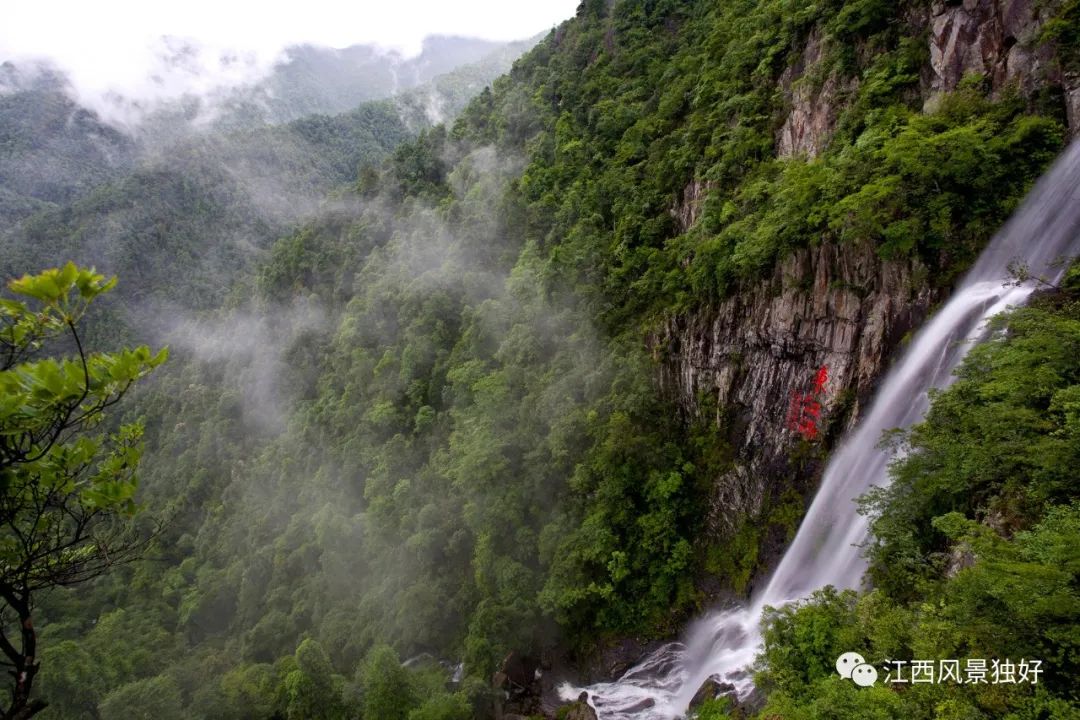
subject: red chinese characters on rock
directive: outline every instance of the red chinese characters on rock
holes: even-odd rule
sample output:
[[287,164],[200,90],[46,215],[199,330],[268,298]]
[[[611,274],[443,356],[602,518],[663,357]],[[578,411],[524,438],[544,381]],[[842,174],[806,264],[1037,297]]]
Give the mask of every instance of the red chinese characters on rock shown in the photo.
[[822,394],[824,390],[824,386],[828,380],[828,371],[827,366],[822,366],[816,373],[813,392],[815,396]]
[[818,422],[821,416],[821,407],[820,398],[824,392],[824,387],[828,380],[828,371],[827,366],[822,366],[816,373],[812,390],[808,392],[793,391],[787,418],[787,427],[796,432],[806,441],[813,441],[819,436]]

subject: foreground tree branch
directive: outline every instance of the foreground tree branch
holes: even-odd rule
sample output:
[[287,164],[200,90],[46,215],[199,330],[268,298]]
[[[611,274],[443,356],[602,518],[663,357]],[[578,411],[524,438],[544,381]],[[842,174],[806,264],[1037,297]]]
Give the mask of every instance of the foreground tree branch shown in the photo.
[[[24,720],[46,708],[46,700],[33,697],[34,681],[40,667],[37,635],[33,620],[34,594],[51,588],[76,584],[98,577],[115,566],[138,558],[152,537],[139,536],[131,521],[135,511],[136,470],[141,452],[141,425],[126,425],[108,434],[99,430],[106,409],[120,401],[134,383],[167,359],[165,350],[153,355],[146,346],[111,354],[86,352],[77,327],[91,300],[114,287],[115,281],[69,263],[66,267],[12,281],[7,285],[14,298],[0,298],[0,650],[11,675],[10,702],[0,712],[0,720]],[[73,347],[73,356],[59,360],[42,356],[44,348],[57,346],[66,339]]]

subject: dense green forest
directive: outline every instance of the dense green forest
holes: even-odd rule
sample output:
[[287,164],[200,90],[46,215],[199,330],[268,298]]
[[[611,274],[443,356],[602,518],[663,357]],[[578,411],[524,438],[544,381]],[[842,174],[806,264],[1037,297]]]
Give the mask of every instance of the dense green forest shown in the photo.
[[[808,499],[794,492],[772,499],[731,538],[705,531],[711,483],[734,459],[722,407],[689,418],[657,386],[658,354],[647,340],[665,318],[702,308],[749,286],[794,249],[826,241],[873,246],[882,258],[919,257],[929,286],[946,289],[971,262],[1067,140],[1061,96],[993,88],[972,76],[925,108],[919,81],[930,51],[898,18],[929,2],[770,0],[585,0],[576,14],[465,106],[457,120],[418,132],[391,102],[193,141],[182,168],[165,158],[48,201],[10,203],[19,222],[0,236],[3,271],[12,276],[70,259],[119,274],[119,286],[86,319],[93,342],[169,344],[171,357],[111,411],[118,421],[143,427],[138,504],[165,523],[143,558],[88,583],[49,593],[37,608],[44,718],[464,720],[491,717],[497,695],[490,678],[511,651],[582,663],[615,640],[670,638],[721,589],[739,592],[764,568],[760,545],[770,528],[790,537]],[[770,611],[758,671],[762,717],[989,718],[1073,717],[1077,711],[1077,607],[1078,295],[1074,273],[1001,321],[1005,331],[970,355],[955,386],[935,397],[932,412],[905,438],[912,451],[894,469],[895,484],[864,501],[873,518],[873,592],[824,592],[800,605]],[[1056,669],[1038,689],[860,689],[831,675],[834,656],[851,645],[913,656],[1039,656]],[[812,35],[826,39],[817,82],[833,71],[859,79],[842,102],[831,142],[819,157],[777,158],[774,140],[787,108],[777,84]],[[1080,22],[1075,2],[1051,2],[1046,43],[1068,43]],[[698,221],[684,231],[672,211],[695,179],[709,187]],[[957,572],[948,563],[957,547],[976,558]],[[728,713],[718,701],[700,710],[703,719]]]
[[0,149],[4,160],[0,167],[0,220],[5,227],[53,204],[73,200],[103,183],[117,179],[130,169],[135,157],[135,143],[133,139],[103,122],[87,109],[79,107],[65,92],[64,80],[55,72],[40,72],[30,76],[10,63],[2,63],[0,67]]
[[[153,152],[111,182],[99,184],[69,201],[57,198],[0,235],[4,270],[10,274],[48,258],[66,257],[82,263],[100,265],[128,279],[125,301],[175,303],[186,308],[219,308],[233,280],[252,273],[262,250],[293,225],[316,212],[332,190],[355,176],[359,165],[379,161],[411,134],[390,101],[366,104],[344,116],[314,116],[283,126],[260,126],[225,133],[183,137],[161,152]],[[131,314],[118,309],[119,318],[131,322]],[[174,281],[179,273],[187,275],[184,283]]]

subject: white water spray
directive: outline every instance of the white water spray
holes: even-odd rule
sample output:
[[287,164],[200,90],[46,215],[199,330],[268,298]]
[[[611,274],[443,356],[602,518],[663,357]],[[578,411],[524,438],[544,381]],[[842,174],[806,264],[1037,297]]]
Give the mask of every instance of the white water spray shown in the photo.
[[748,669],[760,647],[759,619],[763,608],[796,601],[829,584],[839,589],[859,587],[867,565],[859,547],[868,536],[868,519],[857,513],[855,499],[873,487],[888,484],[887,454],[877,446],[884,431],[917,423],[929,408],[928,389],[947,387],[953,381],[953,372],[973,344],[985,335],[988,319],[1009,307],[1022,304],[1035,288],[1006,286],[1008,264],[1016,259],[1028,266],[1034,275],[1057,279],[1065,269],[1054,262],[1080,254],[1080,141],[1074,142],[1036,186],[1016,213],[991,242],[949,300],[917,334],[908,350],[885,378],[868,413],[831,455],[817,494],[792,543],[768,583],[746,607],[712,612],[688,627],[684,642],[670,643],[656,650],[616,681],[580,688],[563,685],[559,695],[571,701],[584,689],[601,720],[670,720],[684,715],[695,693],[708,678],[733,684],[741,697],[753,686]]

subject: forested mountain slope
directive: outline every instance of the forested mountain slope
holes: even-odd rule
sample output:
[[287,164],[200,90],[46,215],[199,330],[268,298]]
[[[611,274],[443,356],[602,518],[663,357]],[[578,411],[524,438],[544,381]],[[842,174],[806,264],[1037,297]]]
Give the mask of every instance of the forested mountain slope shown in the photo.
[[[218,121],[229,125],[239,121],[250,122],[253,118],[272,123],[282,123],[315,114],[335,115],[348,111],[365,102],[403,94],[415,89],[424,88],[443,76],[459,74],[463,67],[478,67],[484,81],[488,82],[509,68],[510,63],[533,45],[534,41],[503,43],[463,37],[433,36],[424,39],[420,54],[406,59],[400,53],[368,45],[358,45],[337,49],[306,45],[288,48],[282,61],[275,66],[268,77],[251,87],[241,88],[223,98],[224,115]],[[460,96],[451,95],[450,99],[460,102]]]
[[[383,86],[350,65],[318,63],[274,97],[285,98],[302,92],[293,85],[324,89],[344,81],[367,88],[327,104],[313,101],[306,117],[271,125],[262,114],[216,108],[217,120],[209,125],[200,118],[198,101],[186,110],[165,105],[134,128],[116,129],[73,101],[66,78],[49,67],[5,65],[4,91],[0,95],[0,188],[5,204],[0,209],[0,271],[11,276],[67,257],[130,278],[118,298],[103,301],[111,336],[130,337],[130,325],[145,325],[176,310],[219,308],[233,283],[251,276],[271,242],[325,208],[348,201],[333,198],[338,188],[355,181],[361,167],[377,167],[398,144],[440,119],[454,116],[483,86],[506,69],[530,42],[499,44],[455,38],[431,38],[422,54],[408,61],[357,46],[384,70],[409,68],[413,80],[398,87]],[[289,76],[301,60],[294,58],[277,69],[272,77]],[[309,56],[336,55],[323,48],[306,48]],[[351,103],[350,97],[379,97],[388,99]],[[405,87],[414,89],[390,99],[389,95]],[[138,306],[137,318],[126,310]]]
[[[364,120],[348,115],[365,103],[397,97],[402,114],[411,130],[455,116],[469,99],[494,78],[508,70],[512,62],[539,39],[500,43],[469,38],[433,36],[425,39],[421,53],[412,59],[365,44],[339,50],[317,46],[289,47],[267,77],[256,83],[221,89],[204,96],[189,94],[176,99],[149,102],[117,95],[110,100],[120,107],[138,108],[125,116],[127,122],[118,128],[79,101],[79,90],[63,72],[44,60],[5,61],[0,66],[0,218],[8,224],[50,204],[73,201],[97,185],[126,175],[147,150],[183,155],[192,149],[173,146],[183,139],[190,143],[213,127],[212,140],[224,145],[230,133],[247,134],[315,115],[338,116],[334,162],[348,165],[347,178],[355,177],[355,159],[366,151],[363,139],[349,136],[362,128]],[[282,138],[262,142],[281,145]],[[302,151],[318,155],[320,147]],[[183,56],[184,45],[172,50]],[[330,186],[342,181],[335,175]]]
[[[229,300],[218,311],[183,315],[167,335],[174,357],[129,411],[147,418],[141,502],[173,519],[152,557],[88,588],[53,596],[45,609],[41,687],[53,717],[270,718],[459,718],[541,712],[538,697],[491,687],[509,652],[538,659],[550,669],[575,659],[581,672],[614,673],[602,649],[675,634],[691,614],[728,593],[742,593],[796,528],[823,458],[856,415],[892,353],[968,265],[1075,129],[1077,3],[747,0],[733,2],[585,0],[576,14],[469,104],[457,122],[428,130],[361,177],[335,208],[275,242],[257,271],[220,289]],[[824,364],[831,370],[819,437],[801,436],[786,426],[787,398]],[[797,718],[801,692],[819,693],[820,669],[785,675],[777,652],[771,709]],[[1060,510],[1020,550],[1037,555],[1075,520]],[[464,680],[447,691],[435,661],[412,673],[398,663],[423,654],[463,668]],[[914,548],[885,520],[881,553],[931,551],[925,537]],[[1034,312],[1032,323],[1073,323],[1067,304]],[[916,716],[888,698],[889,717]],[[980,533],[953,520],[951,537]],[[965,597],[977,614],[978,587]]]
[[117,178],[130,168],[136,154],[136,145],[132,139],[101,121],[90,111],[77,105],[68,95],[64,78],[54,71],[38,66],[17,67],[8,61],[0,65],[0,221],[6,226],[52,204],[73,200],[96,185]]
[[[119,299],[139,303],[143,314],[150,304],[175,304],[182,308],[220,307],[232,282],[250,272],[272,240],[316,212],[333,189],[355,178],[358,166],[379,162],[411,134],[393,102],[383,100],[339,116],[315,116],[281,126],[255,126],[245,130],[185,135],[163,147],[142,147],[126,172],[90,189],[70,201],[53,203],[0,232],[3,272],[13,276],[20,268],[38,266],[64,256],[130,278]],[[109,322],[130,321],[124,307],[118,307]]]

